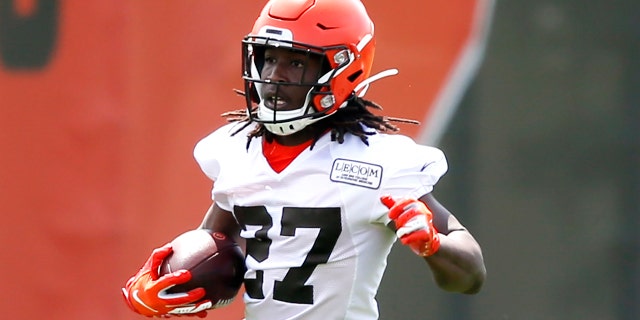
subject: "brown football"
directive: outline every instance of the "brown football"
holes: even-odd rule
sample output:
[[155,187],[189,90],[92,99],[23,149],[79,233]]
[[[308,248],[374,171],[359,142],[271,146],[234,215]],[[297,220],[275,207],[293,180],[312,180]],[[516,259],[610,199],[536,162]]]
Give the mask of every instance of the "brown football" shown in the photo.
[[170,288],[167,293],[185,292],[200,287],[204,288],[206,292],[204,299],[210,300],[213,308],[221,307],[232,302],[241,287],[246,269],[244,261],[244,256],[238,244],[225,234],[205,229],[197,229],[188,231],[178,236],[171,241],[173,252],[164,261],[160,269],[160,275],[177,271],[183,269],[190,270],[192,277],[189,282]]

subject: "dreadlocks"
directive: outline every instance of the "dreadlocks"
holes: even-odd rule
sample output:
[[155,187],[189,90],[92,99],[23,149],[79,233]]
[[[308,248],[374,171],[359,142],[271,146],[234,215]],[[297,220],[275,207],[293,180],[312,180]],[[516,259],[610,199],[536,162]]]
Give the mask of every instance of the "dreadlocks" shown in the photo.
[[[391,122],[418,124],[420,123],[414,120],[381,116],[372,113],[369,108],[378,110],[382,110],[382,107],[376,103],[359,97],[352,97],[346,106],[339,109],[332,115],[317,122],[318,126],[331,129],[331,141],[336,141],[343,144],[345,135],[349,133],[359,137],[362,142],[368,145],[368,136],[375,134],[374,132],[366,131],[363,126],[374,129],[378,132],[396,132],[400,129]],[[239,109],[223,113],[221,116],[226,118],[228,122],[244,122],[246,123],[231,135],[234,135],[246,128],[252,122],[248,114],[246,109]],[[273,140],[273,134],[267,130],[262,124],[258,124],[247,136],[247,148],[253,138],[262,137],[270,142]],[[311,149],[321,136],[323,131],[319,131],[313,139]],[[244,95],[242,91],[235,90],[239,95]]]

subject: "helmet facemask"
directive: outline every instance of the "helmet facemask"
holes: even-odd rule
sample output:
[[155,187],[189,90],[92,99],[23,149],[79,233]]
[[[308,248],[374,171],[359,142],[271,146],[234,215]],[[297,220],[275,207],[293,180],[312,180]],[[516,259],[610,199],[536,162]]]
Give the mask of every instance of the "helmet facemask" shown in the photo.
[[[248,36],[243,41],[243,76],[245,87],[247,110],[251,120],[263,124],[267,130],[277,135],[288,135],[299,131],[307,126],[332,114],[341,107],[347,104],[345,100],[338,107],[330,81],[345,68],[352,60],[347,46],[325,47],[317,47],[286,40],[257,36]],[[275,82],[268,79],[262,79],[261,74],[264,63],[264,54],[267,47],[287,48],[305,55],[307,60],[321,58],[322,64],[319,73],[314,77],[315,81],[311,82],[303,82],[304,76],[307,72],[306,66],[300,79],[291,79],[287,82],[279,81]],[[276,110],[269,107],[264,103],[268,97],[263,97],[262,86],[267,84],[275,86],[275,96],[277,97],[282,86],[290,86],[309,87],[304,103],[296,109],[290,110]],[[333,57],[333,63],[330,62],[329,57]]]

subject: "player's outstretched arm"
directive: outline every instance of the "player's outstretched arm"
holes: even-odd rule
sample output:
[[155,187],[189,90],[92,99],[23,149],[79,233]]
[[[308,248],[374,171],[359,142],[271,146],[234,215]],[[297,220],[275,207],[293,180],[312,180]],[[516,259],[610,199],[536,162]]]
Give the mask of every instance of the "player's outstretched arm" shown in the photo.
[[486,276],[486,271],[480,246],[474,238],[455,217],[429,193],[419,199],[382,197],[381,201],[390,209],[389,216],[395,223],[396,233],[403,244],[411,248],[413,252],[425,259],[428,264],[439,287],[447,291],[471,294],[479,292]]

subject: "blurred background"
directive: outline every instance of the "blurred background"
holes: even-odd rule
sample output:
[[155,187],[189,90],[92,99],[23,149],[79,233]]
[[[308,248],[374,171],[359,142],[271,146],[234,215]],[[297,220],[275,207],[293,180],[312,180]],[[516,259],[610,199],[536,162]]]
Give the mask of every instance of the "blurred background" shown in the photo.
[[[363,0],[376,24],[378,42],[374,72],[397,67],[401,74],[374,83],[367,97],[383,105],[385,115],[421,120],[421,126],[402,125],[402,132],[424,143],[440,146],[448,156],[450,169],[433,192],[470,229],[482,246],[489,275],[482,293],[469,297],[437,290],[424,263],[399,244],[393,249],[378,297],[382,319],[563,319],[640,319],[640,106],[640,1],[587,2],[576,0],[519,1],[467,0]],[[241,89],[240,44],[265,2],[261,0],[234,2],[215,0],[161,1],[0,0],[0,202],[4,220],[0,231],[2,284],[0,308],[6,320],[39,319],[144,319],[128,311],[120,296],[120,287],[141,266],[153,248],[198,225],[209,204],[211,182],[200,172],[191,154],[195,143],[224,122],[219,113],[244,107],[244,101],[231,90]],[[208,319],[242,319],[241,298],[231,306],[211,312]]]

